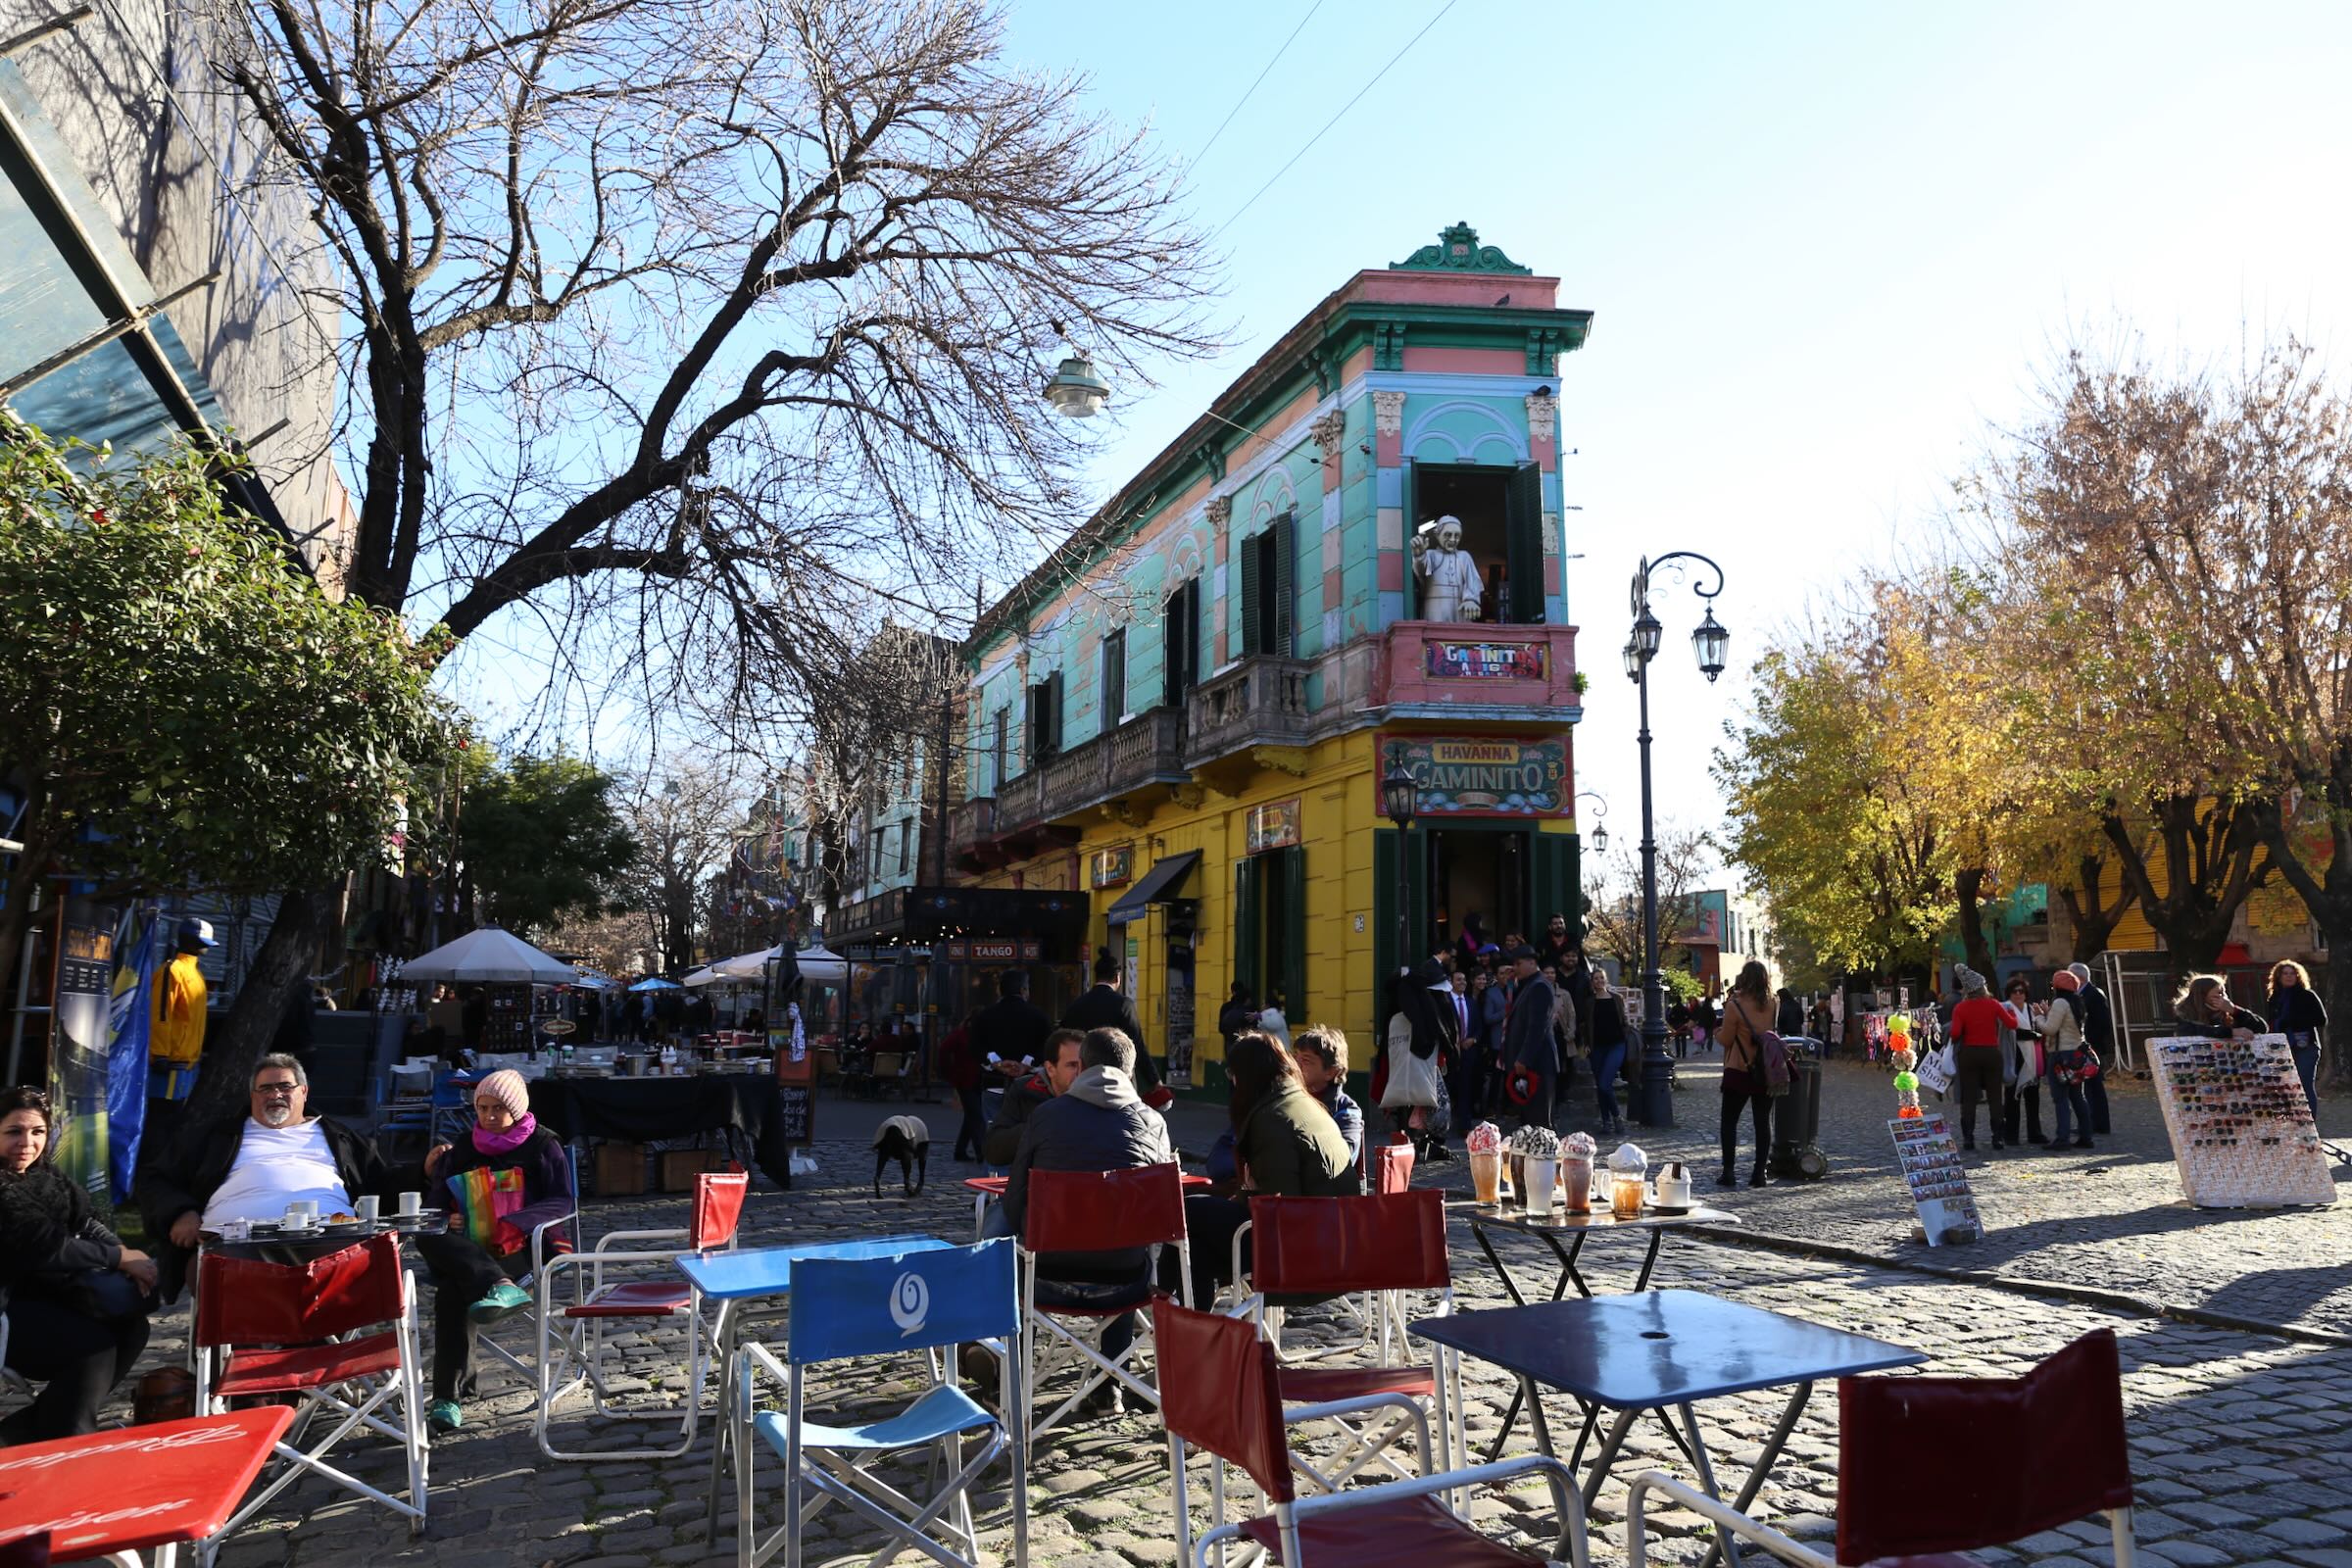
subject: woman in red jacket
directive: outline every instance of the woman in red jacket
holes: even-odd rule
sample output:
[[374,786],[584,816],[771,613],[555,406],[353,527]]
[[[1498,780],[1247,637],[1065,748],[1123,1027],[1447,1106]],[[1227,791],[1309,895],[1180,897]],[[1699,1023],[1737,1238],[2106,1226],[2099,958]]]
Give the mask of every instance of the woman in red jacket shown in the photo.
[[1987,1103],[1991,1146],[1996,1152],[2005,1148],[2001,1115],[2004,1080],[2002,1048],[2005,1032],[2014,1027],[2008,1010],[1991,997],[1985,977],[1963,964],[1954,971],[1963,999],[1954,1006],[1949,1031],[1955,1058],[1955,1086],[1959,1094],[1964,1150],[1976,1149],[1976,1117],[1980,1099]]

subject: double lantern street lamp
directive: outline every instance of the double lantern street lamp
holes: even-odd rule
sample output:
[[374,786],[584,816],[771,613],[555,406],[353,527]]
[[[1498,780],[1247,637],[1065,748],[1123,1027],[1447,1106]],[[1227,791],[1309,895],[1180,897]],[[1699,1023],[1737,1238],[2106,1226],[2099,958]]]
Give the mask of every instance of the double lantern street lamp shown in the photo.
[[1693,586],[1704,607],[1703,618],[1690,637],[1698,666],[1712,684],[1726,667],[1730,633],[1713,616],[1711,603],[1725,587],[1723,569],[1708,557],[1681,550],[1656,559],[1643,559],[1632,581],[1631,606],[1635,619],[1624,653],[1625,670],[1640,692],[1639,745],[1642,799],[1642,839],[1643,975],[1642,1069],[1637,1104],[1637,1119],[1651,1127],[1673,1127],[1672,1077],[1659,954],[1651,769],[1651,737],[1648,715],[1648,669],[1661,645],[1662,628],[1648,602],[1653,571],[1674,562],[1695,563],[1713,573],[1713,587]]
[[1387,770],[1381,783],[1384,812],[1396,828],[1397,926],[1394,964],[1396,969],[1409,969],[1414,961],[1409,949],[1409,920],[1412,879],[1410,858],[1407,854],[1408,830],[1419,810],[1420,785],[1404,760],[1404,751],[1401,746],[1391,749]]

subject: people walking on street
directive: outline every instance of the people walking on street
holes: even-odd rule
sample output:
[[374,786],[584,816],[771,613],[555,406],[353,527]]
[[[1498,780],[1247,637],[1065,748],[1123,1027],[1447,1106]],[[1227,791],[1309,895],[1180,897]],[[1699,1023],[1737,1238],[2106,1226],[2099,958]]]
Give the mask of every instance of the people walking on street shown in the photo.
[[1979,1101],[1987,1103],[1991,1148],[1997,1152],[2006,1148],[2000,1112],[2004,1095],[2004,1035],[2014,1026],[2007,1008],[1991,998],[1985,976],[1964,964],[1954,970],[1962,997],[1953,1009],[1950,1031],[1956,1065],[1954,1080],[1959,1099],[1963,1150],[1974,1151]]
[[2041,1026],[2054,1103],[2056,1149],[2092,1147],[2092,1128],[2082,1086],[2083,1073],[2098,1071],[2097,1058],[2084,1042],[2079,997],[2081,980],[2069,970],[2059,970],[2052,976],[2053,996],[2043,1011]]
[[1147,1047],[1142,1024],[1131,1000],[1120,991],[1122,964],[1107,947],[1099,953],[1092,967],[1094,985],[1074,1002],[1059,1020],[1059,1026],[1084,1032],[1100,1028],[1117,1028],[1135,1048],[1136,1056],[1132,1078],[1135,1088],[1148,1102],[1155,1099],[1161,1083],[1161,1074]]
[[1254,1028],[1258,1009],[1250,988],[1246,983],[1237,981],[1233,984],[1228,1000],[1219,1011],[1217,1025],[1224,1046],[1228,1052],[1239,1035]]
[[1506,1085],[1517,1079],[1527,1085],[1527,1099],[1513,1102],[1522,1124],[1549,1129],[1553,1124],[1560,1064],[1553,1024],[1556,997],[1555,989],[1541,977],[1536,950],[1523,944],[1510,951],[1515,979],[1506,1003],[1502,1066]]
[[952,1158],[957,1161],[980,1161],[987,1128],[982,1096],[983,1067],[972,1040],[971,1022],[967,1016],[942,1039],[939,1053],[942,1074],[957,1097],[961,1117]]
[[1417,967],[1399,989],[1397,1008],[1387,1025],[1388,1072],[1380,1104],[1393,1124],[1405,1132],[1421,1160],[1429,1162],[1447,1159],[1442,1135],[1432,1130],[1442,1102],[1443,1058],[1453,1048],[1457,1014],[1450,979],[1438,961],[1430,958]]
[[2026,1143],[2046,1147],[2051,1140],[2042,1132],[2040,1084],[2046,1072],[2040,1028],[2040,1010],[2031,1000],[2031,983],[2023,974],[2012,977],[2005,989],[2004,1005],[2010,1019],[2002,1110],[2002,1136],[2012,1145],[2019,1144],[2022,1114]]
[[1690,1005],[1693,1048],[1703,1055],[1713,1042],[1721,1019],[1714,1002],[1703,993]]
[[2103,1068],[2083,1081],[2084,1100],[2093,1133],[2103,1136],[2110,1132],[2110,1109],[2103,1064],[2118,1059],[2114,1050],[2113,1011],[2105,992],[2095,983],[2088,965],[2078,961],[2067,966],[2078,982],[2078,997],[2085,1046]]
[[1718,1186],[1736,1187],[1739,1121],[1744,1108],[1752,1112],[1755,1147],[1753,1167],[1747,1184],[1750,1188],[1767,1186],[1772,1102],[1764,1067],[1761,1036],[1770,1030],[1774,1015],[1768,973],[1760,961],[1751,960],[1743,966],[1725,1000],[1717,1036],[1722,1052],[1720,1139],[1722,1163]]
[[1589,1060],[1593,1079],[1601,1135],[1613,1136],[1623,1130],[1617,1096],[1617,1081],[1630,1044],[1623,1001],[1614,992],[1604,977],[1596,974],[1592,978],[1593,1004],[1592,1037],[1589,1046]]
[[986,1069],[1012,1083],[1026,1075],[1038,1059],[1038,1053],[1054,1026],[1046,1014],[1028,1000],[1028,975],[1020,969],[1007,969],[999,973],[999,999],[974,1016],[971,1024],[974,1045]]
[[2316,1122],[2319,1108],[2316,1085],[2328,1020],[2324,1004],[2309,984],[2307,971],[2295,960],[2281,960],[2275,965],[2269,978],[2270,1030],[2285,1035],[2303,1092]]
[[1803,1005],[1790,989],[1784,987],[1779,992],[1775,1030],[1785,1038],[1801,1037],[1805,1032],[1805,1014]]

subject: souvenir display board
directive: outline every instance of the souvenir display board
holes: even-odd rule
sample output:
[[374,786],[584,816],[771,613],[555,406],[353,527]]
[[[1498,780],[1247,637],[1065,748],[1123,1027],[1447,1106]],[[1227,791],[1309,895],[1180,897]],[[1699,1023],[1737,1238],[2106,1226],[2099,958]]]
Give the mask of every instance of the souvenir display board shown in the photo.
[[1926,1240],[1931,1247],[1973,1242],[1983,1235],[1982,1223],[1950,1127],[1939,1115],[1893,1118],[1888,1124],[1905,1181],[1918,1212]]
[[2244,1041],[2182,1037],[2148,1041],[2153,1081],[2186,1200],[2198,1207],[2267,1207],[2331,1203],[2337,1195],[2284,1035],[2267,1034]]

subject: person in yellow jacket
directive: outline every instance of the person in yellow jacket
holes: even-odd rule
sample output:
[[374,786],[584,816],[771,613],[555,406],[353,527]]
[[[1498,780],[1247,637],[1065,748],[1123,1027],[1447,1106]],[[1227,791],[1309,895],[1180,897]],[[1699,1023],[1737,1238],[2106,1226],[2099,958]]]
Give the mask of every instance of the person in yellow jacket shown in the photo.
[[190,917],[177,925],[174,956],[155,974],[150,1038],[149,1104],[142,1146],[160,1148],[168,1144],[195,1083],[205,1041],[208,988],[199,966],[201,953],[218,945],[209,922]]

